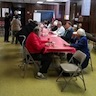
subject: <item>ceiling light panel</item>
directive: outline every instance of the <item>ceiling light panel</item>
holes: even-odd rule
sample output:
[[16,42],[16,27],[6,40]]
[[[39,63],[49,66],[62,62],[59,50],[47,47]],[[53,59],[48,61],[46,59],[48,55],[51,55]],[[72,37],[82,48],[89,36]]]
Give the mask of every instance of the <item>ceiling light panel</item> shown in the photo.
[[69,0],[45,0],[48,2],[67,2]]
[[37,3],[42,4],[44,2],[42,1],[37,1]]
[[56,0],[45,0],[51,2]]

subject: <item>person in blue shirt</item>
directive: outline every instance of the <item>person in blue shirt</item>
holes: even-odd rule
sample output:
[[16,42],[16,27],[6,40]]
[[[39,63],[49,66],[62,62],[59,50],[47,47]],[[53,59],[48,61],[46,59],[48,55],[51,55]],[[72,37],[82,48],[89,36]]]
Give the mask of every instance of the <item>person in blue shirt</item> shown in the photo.
[[[90,53],[89,53],[89,49],[88,49],[88,42],[87,42],[87,37],[86,37],[85,30],[81,28],[77,30],[77,34],[75,34],[75,35],[73,34],[73,36],[74,38],[72,38],[73,40],[72,41],[74,41],[74,43],[73,42],[67,46],[70,46],[76,48],[76,50],[79,50],[83,52],[86,54],[86,58],[81,67],[82,67],[82,69],[86,68],[88,64],[89,61],[89,58],[90,58]],[[69,54],[67,55],[68,58],[67,58],[69,60],[70,57],[71,57],[72,55]],[[74,39],[74,38],[76,38]]]
[[74,31],[72,27],[72,23],[69,21],[66,22],[64,28],[65,26],[65,32],[63,36],[60,37],[69,43],[71,42],[71,38]]

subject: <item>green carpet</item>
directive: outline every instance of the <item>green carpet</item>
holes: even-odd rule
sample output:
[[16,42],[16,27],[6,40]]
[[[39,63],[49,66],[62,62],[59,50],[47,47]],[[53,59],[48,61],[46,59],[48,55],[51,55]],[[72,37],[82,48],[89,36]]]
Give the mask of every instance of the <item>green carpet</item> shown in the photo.
[[70,85],[68,85],[64,91],[65,92],[61,92],[61,87],[64,82],[58,83],[56,81],[57,75],[56,71],[52,70],[48,71],[48,79],[46,80],[39,80],[34,78],[33,72],[33,68],[29,67],[27,70],[27,72],[25,78],[22,78],[22,72],[18,66],[18,65],[23,63],[22,62],[21,46],[19,44],[17,45],[9,43],[11,42],[7,43],[3,42],[3,37],[0,37],[0,96],[96,96],[96,87],[95,83],[96,77],[96,68],[95,64],[96,60],[96,51],[94,50],[92,50],[92,58],[94,70],[92,73],[91,68],[89,63],[89,65],[84,71],[85,82],[86,84],[87,89],[84,93],[84,90],[82,82],[78,77],[78,80],[75,82],[71,82]]

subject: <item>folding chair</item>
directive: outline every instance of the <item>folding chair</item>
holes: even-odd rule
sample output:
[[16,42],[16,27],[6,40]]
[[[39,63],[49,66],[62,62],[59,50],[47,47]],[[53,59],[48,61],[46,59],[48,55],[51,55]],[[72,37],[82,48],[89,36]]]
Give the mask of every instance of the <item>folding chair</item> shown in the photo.
[[32,65],[33,63],[34,67],[34,76],[39,70],[40,65],[39,67],[40,63],[39,61],[35,61],[31,55],[28,51],[26,47],[24,47],[24,52],[23,50],[24,54],[24,60],[25,62],[23,64],[23,68],[24,74],[23,72],[23,77],[25,77],[26,72],[28,65]]
[[23,59],[22,64],[18,65],[23,71],[23,79],[25,76],[28,65],[30,65],[34,64],[35,66],[36,71],[38,69],[39,71],[38,67],[39,68],[37,64],[39,62],[35,61],[34,60],[24,45],[25,44],[26,36],[24,35],[20,35],[19,37],[23,38],[22,45],[22,57]]
[[26,36],[25,35],[21,35],[18,37],[23,39],[22,42],[22,46],[21,44],[22,48],[21,50],[22,52],[22,57],[23,61],[22,59],[22,64],[18,65],[18,67],[23,68],[25,61],[24,57],[25,59],[24,55],[25,57],[24,52],[24,45],[26,38]]
[[22,64],[18,65],[20,68],[21,69],[24,71],[24,73],[23,77],[25,77],[25,68],[26,68],[25,63],[26,65],[25,60],[25,56],[24,45],[26,38],[26,36],[25,35],[21,35],[18,37],[23,39],[22,42],[22,46],[21,44],[22,48],[21,51],[22,49],[22,57],[23,61],[22,59]]
[[[64,63],[60,64],[60,66],[62,70],[56,81],[58,81],[58,79],[62,76],[63,72],[71,74],[70,75],[68,80],[66,80],[66,79],[63,75],[65,82],[65,83],[62,88],[61,91],[63,91],[63,90],[73,78],[74,77],[77,79],[76,77],[79,76],[77,77],[81,77],[80,78],[83,82],[84,88],[86,91],[86,87],[83,74],[83,70],[82,70],[81,66],[84,61],[86,57],[86,54],[82,52],[79,50],[75,52],[76,53],[72,55],[74,56],[72,56],[68,63]],[[78,64],[74,64],[74,59],[76,59],[79,63]]]
[[93,44],[88,44],[89,51],[90,55],[90,60],[89,58],[90,61],[91,69],[93,72],[92,60],[91,56],[91,52],[93,48]]
[[19,37],[23,38],[22,45],[22,53],[23,61],[25,57],[24,56],[24,46],[26,38],[26,36],[24,35],[20,35]]

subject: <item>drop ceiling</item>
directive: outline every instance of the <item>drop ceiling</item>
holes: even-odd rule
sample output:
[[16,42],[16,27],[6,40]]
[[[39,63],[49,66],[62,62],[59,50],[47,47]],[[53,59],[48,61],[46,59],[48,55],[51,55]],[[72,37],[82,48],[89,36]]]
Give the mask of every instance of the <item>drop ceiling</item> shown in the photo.
[[37,1],[43,1],[45,3],[54,3],[61,2],[65,2],[69,0],[55,0],[51,2],[49,2],[45,0],[0,0],[0,1],[5,2],[11,2],[24,3],[37,3]]

